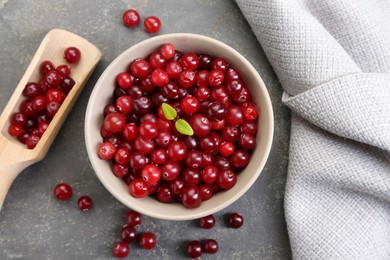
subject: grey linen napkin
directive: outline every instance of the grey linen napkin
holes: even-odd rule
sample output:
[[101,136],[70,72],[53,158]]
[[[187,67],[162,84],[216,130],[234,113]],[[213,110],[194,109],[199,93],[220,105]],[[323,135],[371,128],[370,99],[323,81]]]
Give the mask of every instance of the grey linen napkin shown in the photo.
[[292,121],[288,175],[285,197],[285,214],[293,257],[297,259],[390,259],[390,0],[236,0],[252,28],[272,65],[284,89],[283,101],[292,111]]

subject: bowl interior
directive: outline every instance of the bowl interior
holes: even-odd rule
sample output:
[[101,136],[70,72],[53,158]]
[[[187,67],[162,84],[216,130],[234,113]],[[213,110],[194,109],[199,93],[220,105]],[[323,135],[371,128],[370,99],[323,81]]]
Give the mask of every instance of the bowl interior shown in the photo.
[[[273,137],[273,114],[271,102],[266,88],[261,78],[251,64],[240,54],[230,47],[216,40],[200,35],[179,33],[181,34],[170,34],[154,37],[139,43],[126,50],[110,64],[98,80],[90,97],[85,118],[85,134],[88,156],[97,176],[110,193],[126,206],[146,215],[157,218],[171,220],[186,220],[199,218],[216,212],[226,207],[235,201],[248,190],[258,177],[268,157]],[[251,91],[253,100],[260,111],[259,127],[256,139],[257,143],[248,166],[238,176],[237,184],[230,190],[218,193],[195,209],[187,209],[178,203],[166,204],[159,202],[153,198],[147,197],[140,199],[135,199],[129,194],[127,185],[120,179],[113,175],[109,163],[98,158],[97,150],[102,140],[100,133],[100,128],[103,121],[103,108],[112,98],[116,75],[122,71],[126,71],[130,62],[137,58],[146,56],[167,42],[171,43],[179,50],[183,52],[192,51],[198,53],[206,53],[216,57],[224,57],[232,67],[239,71],[245,83]]]

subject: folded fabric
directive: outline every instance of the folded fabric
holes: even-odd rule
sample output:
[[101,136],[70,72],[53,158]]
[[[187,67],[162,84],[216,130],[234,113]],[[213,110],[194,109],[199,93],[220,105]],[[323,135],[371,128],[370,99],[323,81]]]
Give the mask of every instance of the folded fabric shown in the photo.
[[252,28],[275,71],[285,91],[282,100],[292,111],[292,119],[288,175],[285,194],[285,214],[293,257],[297,259],[390,259],[390,0],[236,0]]

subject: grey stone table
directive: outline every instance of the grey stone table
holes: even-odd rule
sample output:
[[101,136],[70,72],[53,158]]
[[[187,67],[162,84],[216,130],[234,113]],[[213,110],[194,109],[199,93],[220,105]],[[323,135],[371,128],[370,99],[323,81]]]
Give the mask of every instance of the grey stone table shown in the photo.
[[[148,259],[186,259],[184,246],[188,240],[214,238],[219,241],[220,249],[216,255],[204,255],[203,259],[290,259],[291,255],[284,217],[283,201],[288,158],[288,149],[290,113],[281,103],[281,88],[277,79],[249,26],[233,0],[189,1],[180,0],[126,1],[102,0],[31,1],[11,0],[0,0],[0,110],[2,111],[24,72],[43,37],[51,28],[62,28],[76,33],[88,39],[102,50],[102,59],[78,100],[45,159],[25,170],[13,184],[0,214],[0,259],[108,259],[112,257],[111,248],[118,239],[121,226],[125,223],[126,208],[108,193],[96,177],[88,161],[84,140],[84,116],[89,96],[100,74],[115,57],[134,44],[150,37],[140,25],[133,30],[122,26],[121,14],[130,7],[137,9],[142,16],[155,15],[162,19],[162,28],[158,34],[181,32],[197,33],[213,37],[233,47],[247,57],[262,76],[272,98],[275,115],[275,131],[273,147],[264,171],[251,189],[235,203],[215,215],[218,222],[213,230],[201,230],[195,221],[173,222],[145,217],[140,231],[151,230],[157,234],[158,245],[151,251],[142,250],[138,245],[132,245],[129,258]],[[53,198],[52,191],[54,186],[61,181],[71,183],[75,194],[69,202],[61,203]],[[241,212],[245,218],[245,225],[239,230],[228,229],[222,220],[228,212]],[[77,207],[77,198],[84,194],[90,195],[94,201],[94,208],[88,212],[81,212]]]

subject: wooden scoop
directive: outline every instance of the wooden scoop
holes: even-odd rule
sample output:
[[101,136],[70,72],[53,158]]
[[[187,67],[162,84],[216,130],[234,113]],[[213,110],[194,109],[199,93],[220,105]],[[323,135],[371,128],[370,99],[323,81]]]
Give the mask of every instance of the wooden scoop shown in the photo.
[[[99,49],[85,39],[79,36],[67,31],[59,29],[53,29],[44,38],[25,73],[0,117],[0,211],[7,193],[14,179],[27,167],[43,159],[47,153],[58,132],[84,86],[97,64],[101,57],[101,53]],[[75,84],[62,104],[60,108],[50,123],[47,129],[34,149],[29,149],[14,137],[9,135],[8,130],[12,114],[17,111],[21,102],[26,98],[21,95],[26,84],[31,81],[36,82],[41,78],[39,67],[42,61],[49,60],[57,66],[63,64],[67,64],[64,58],[64,50],[70,46],[77,47],[81,52],[81,58],[78,64],[70,65],[72,70],[71,77],[75,80]]]

